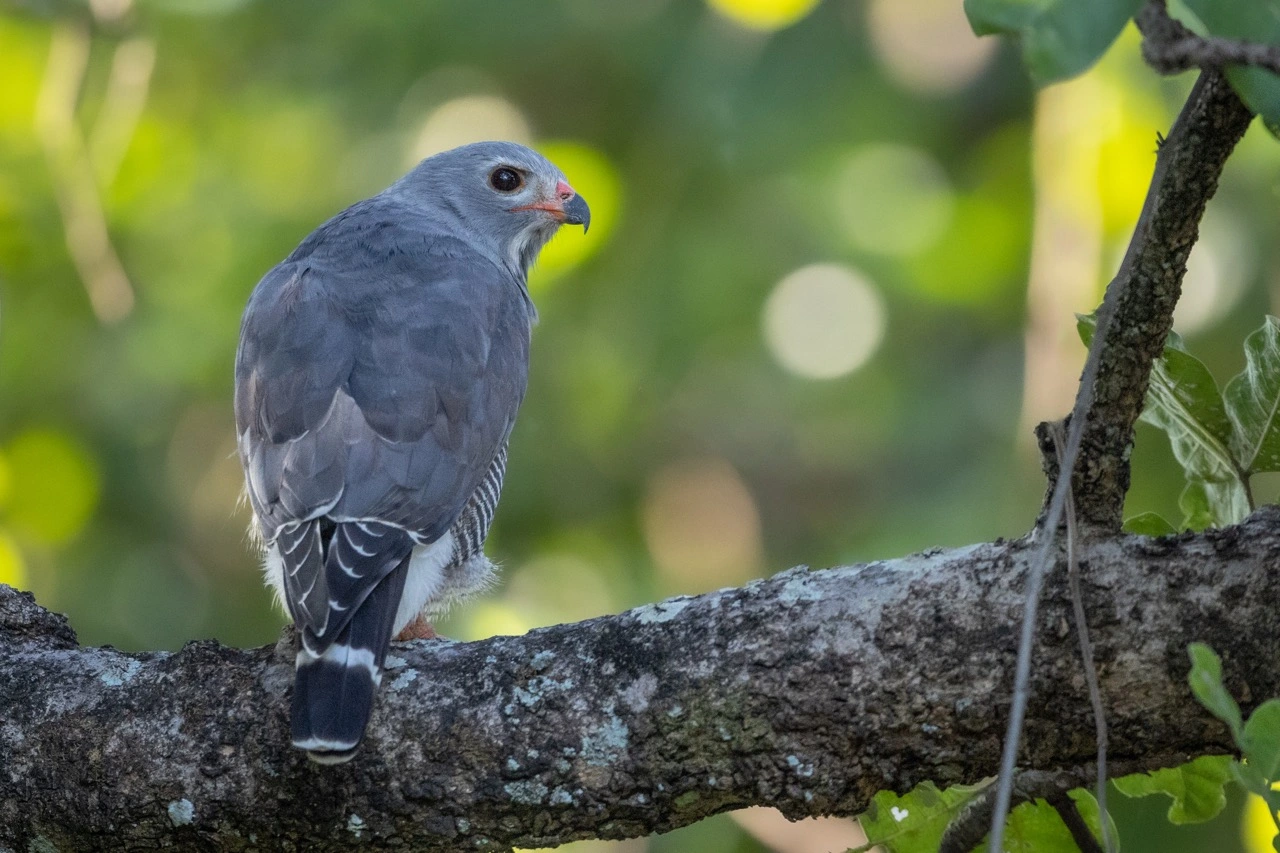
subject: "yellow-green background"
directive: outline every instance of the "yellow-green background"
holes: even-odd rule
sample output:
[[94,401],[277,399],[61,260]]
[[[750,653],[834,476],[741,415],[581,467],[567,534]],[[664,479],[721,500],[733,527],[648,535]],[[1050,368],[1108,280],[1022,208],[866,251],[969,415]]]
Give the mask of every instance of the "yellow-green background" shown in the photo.
[[[83,642],[169,650],[200,636],[240,645],[272,642],[280,626],[247,541],[231,415],[232,363],[241,308],[257,278],[327,216],[396,179],[419,155],[472,139],[503,135],[538,145],[561,166],[594,209],[590,235],[568,230],[550,245],[530,285],[540,309],[529,394],[513,439],[507,485],[488,550],[505,567],[502,587],[450,618],[443,631],[466,639],[609,613],[662,597],[735,585],[799,563],[820,567],[1023,533],[1034,518],[1043,484],[1026,425],[1067,410],[1080,357],[1071,311],[1091,309],[1116,262],[1146,187],[1158,130],[1166,128],[1190,80],[1160,81],[1142,66],[1132,30],[1086,77],[1036,94],[1012,50],[969,35],[957,0],[596,0],[303,3],[227,0],[103,0],[94,2],[0,1],[0,580],[33,591],[44,605],[67,613]],[[1276,206],[1280,148],[1255,127],[1229,166],[1193,262],[1180,327],[1222,380],[1242,367],[1239,343],[1280,295]],[[1245,825],[1261,826],[1247,850],[1269,850],[1268,821],[1243,821],[1240,801],[1201,834],[1160,835],[1160,803],[1117,801],[1127,850],[1234,849]],[[1176,521],[1180,476],[1162,435],[1140,427],[1129,512],[1156,510]],[[652,850],[764,850],[739,823],[722,818],[651,843]]]

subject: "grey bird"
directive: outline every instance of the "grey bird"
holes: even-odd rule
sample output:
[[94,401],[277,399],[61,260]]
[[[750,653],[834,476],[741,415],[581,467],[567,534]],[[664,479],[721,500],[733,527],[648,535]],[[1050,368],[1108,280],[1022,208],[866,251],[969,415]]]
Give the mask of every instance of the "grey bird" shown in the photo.
[[292,742],[318,763],[350,760],[364,736],[390,641],[395,635],[430,636],[429,618],[491,583],[495,569],[482,549],[503,486],[508,438],[526,390],[530,334],[537,315],[527,289],[527,271],[561,224],[589,225],[589,208],[556,166],[534,151],[511,142],[471,144],[427,158],[389,188],[344,210],[318,228],[255,286],[243,317],[235,371],[235,410],[239,451],[257,531],[264,547],[266,579],[297,626],[300,639],[292,706]]

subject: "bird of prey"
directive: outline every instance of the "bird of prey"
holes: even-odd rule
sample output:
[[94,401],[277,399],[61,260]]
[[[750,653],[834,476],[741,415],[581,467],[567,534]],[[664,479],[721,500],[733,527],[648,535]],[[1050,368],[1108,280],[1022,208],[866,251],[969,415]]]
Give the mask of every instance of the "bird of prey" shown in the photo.
[[321,764],[350,760],[364,735],[391,638],[430,636],[429,618],[491,582],[495,568],[482,551],[503,482],[508,439],[526,389],[531,328],[537,316],[527,289],[527,271],[561,224],[589,225],[589,208],[556,166],[535,151],[513,143],[485,141],[431,156],[383,192],[348,208],[320,226],[256,285],[243,317],[235,370],[235,410],[239,453],[255,524],[265,549],[265,576],[296,625],[300,639],[292,706],[292,743]]

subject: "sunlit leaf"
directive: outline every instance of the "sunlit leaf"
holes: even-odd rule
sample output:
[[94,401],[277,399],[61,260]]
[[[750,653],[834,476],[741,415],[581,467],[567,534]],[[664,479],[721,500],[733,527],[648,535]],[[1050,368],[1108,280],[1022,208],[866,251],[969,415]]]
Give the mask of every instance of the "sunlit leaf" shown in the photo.
[[1233,446],[1237,459],[1245,472],[1280,471],[1280,319],[1268,315],[1261,328],[1246,337],[1245,344],[1246,365],[1243,371],[1227,383],[1224,394],[1227,412],[1235,427]]
[[1171,523],[1155,512],[1144,512],[1131,517],[1124,521],[1123,528],[1126,532],[1134,534],[1154,537],[1172,535],[1178,532]]
[[1242,718],[1238,705],[1222,683],[1222,671],[1220,658],[1210,647],[1202,643],[1191,643],[1187,648],[1192,664],[1188,677],[1189,684],[1194,695],[1209,711],[1229,726],[1238,744],[1241,738]]
[[[1280,45],[1280,0],[1254,0],[1227,2],[1220,0],[1182,0],[1172,11],[1186,25],[1198,34]],[[1227,76],[1243,101],[1255,112],[1262,116],[1269,129],[1275,134],[1280,124],[1280,77],[1258,68],[1228,67]]]
[[953,817],[971,800],[994,781],[987,780],[974,786],[955,786],[941,791],[931,782],[924,782],[908,793],[900,796],[890,791],[882,791],[876,794],[867,810],[860,818],[860,822],[869,842],[849,853],[865,853],[878,846],[890,853],[911,853],[937,849],[947,826]]
[[1020,35],[1024,60],[1034,80],[1041,85],[1075,76],[1096,62],[1117,37],[1142,4],[1142,0],[965,0],[964,7],[973,31],[980,35],[1003,33]]
[[1265,701],[1253,710],[1244,726],[1240,745],[1249,765],[1258,770],[1267,780],[1274,781],[1280,779],[1280,699],[1273,698]]
[[1205,822],[1217,816],[1225,808],[1226,798],[1224,786],[1232,777],[1231,767],[1234,761],[1228,756],[1203,756],[1179,767],[1155,770],[1148,773],[1132,775],[1113,780],[1115,787],[1128,797],[1142,797],[1154,794],[1164,794],[1172,799],[1167,814],[1168,821],[1175,824],[1191,824]]

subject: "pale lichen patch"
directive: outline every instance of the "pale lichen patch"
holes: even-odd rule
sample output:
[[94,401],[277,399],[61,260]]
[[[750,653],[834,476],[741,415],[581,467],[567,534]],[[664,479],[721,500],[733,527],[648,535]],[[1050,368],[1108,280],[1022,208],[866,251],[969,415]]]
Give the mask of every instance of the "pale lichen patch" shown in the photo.
[[656,692],[658,685],[658,681],[655,675],[651,673],[644,673],[630,684],[622,694],[623,700],[632,713],[641,713],[647,709],[650,700]]
[[504,785],[504,790],[513,801],[525,805],[536,805],[541,804],[548,794],[548,789],[546,785],[536,780],[522,780]]
[[194,819],[194,805],[190,800],[183,798],[183,799],[172,801],[167,805],[167,811],[171,824],[175,827],[185,826],[193,823]]
[[366,829],[366,824],[362,817],[352,812],[348,819],[346,827],[348,831],[358,836]]
[[633,609],[631,613],[640,624],[657,624],[669,621],[675,617],[690,605],[691,599],[686,597],[671,599]]
[[137,660],[131,659],[114,660],[107,664],[99,675],[100,680],[106,685],[112,687],[118,687],[131,680],[141,668],[141,664]]
[[607,709],[608,718],[603,725],[596,727],[582,738],[581,756],[588,765],[602,767],[614,763],[625,754],[629,746],[630,734],[629,729],[616,714],[611,704]]
[[784,604],[797,604],[795,603],[817,601],[823,599],[823,592],[815,581],[815,576],[808,569],[795,572],[794,576],[787,580],[778,593],[778,600]]
[[407,669],[396,677],[394,681],[389,685],[391,690],[398,692],[411,684],[418,676],[418,671],[413,669]]

